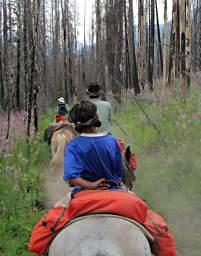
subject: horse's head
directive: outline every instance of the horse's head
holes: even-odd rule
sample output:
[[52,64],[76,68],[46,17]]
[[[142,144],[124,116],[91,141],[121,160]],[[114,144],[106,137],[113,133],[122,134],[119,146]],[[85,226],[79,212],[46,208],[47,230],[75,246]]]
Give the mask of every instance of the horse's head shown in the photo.
[[131,146],[128,146],[125,151],[126,152],[122,152],[123,160],[123,166],[124,172],[122,177],[122,181],[126,186],[127,187],[131,190],[132,190],[133,184],[136,178],[134,172],[136,168],[136,160],[135,155],[131,152],[130,147]]

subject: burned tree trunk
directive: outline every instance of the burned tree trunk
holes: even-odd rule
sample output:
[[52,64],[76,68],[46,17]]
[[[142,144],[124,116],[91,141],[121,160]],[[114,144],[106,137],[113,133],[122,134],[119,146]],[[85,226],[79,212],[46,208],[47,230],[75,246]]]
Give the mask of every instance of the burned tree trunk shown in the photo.
[[[185,48],[186,54],[186,84],[187,88],[189,88],[191,83],[191,17],[191,5],[190,0],[186,0],[186,50]],[[201,27],[200,28],[201,30]]]
[[106,67],[108,75],[108,86],[110,90],[113,86],[114,80],[113,82],[114,70],[115,51],[115,46],[114,42],[115,38],[115,17],[114,13],[113,0],[107,0],[106,3],[105,7],[106,17],[106,44],[105,48],[106,54]]
[[63,56],[64,74],[64,84],[65,98],[69,103],[70,97],[68,86],[68,72],[67,57],[68,53],[67,55],[67,2],[68,1],[64,0],[64,4],[63,1],[61,1],[62,15],[63,34]]
[[131,0],[129,0],[129,37],[129,48],[130,62],[130,66],[131,80],[132,88],[134,88],[134,94],[137,95],[141,93],[138,79],[138,72],[137,67],[135,50],[134,37],[134,31],[133,14],[133,1]]
[[127,90],[130,86],[128,85],[131,83],[130,72],[130,67],[129,50],[128,33],[128,28],[127,15],[126,0],[124,0],[124,23],[125,27],[124,25],[125,35],[125,87]]
[[138,7],[139,25],[139,50],[138,48],[139,54],[139,82],[142,89],[144,89],[145,79],[145,55],[144,38],[144,0],[139,0],[138,3]]
[[186,51],[185,52],[186,46],[186,10],[186,0],[180,0],[180,7],[179,5],[180,13],[180,49],[180,72],[181,70],[180,79],[180,84],[182,92],[184,92],[185,88],[185,82],[186,62],[186,55],[185,57]]
[[2,52],[3,54],[2,38],[3,38],[2,33],[2,6],[0,6],[0,103],[3,109],[4,105],[4,91],[3,76],[3,66],[2,59],[3,55]]
[[150,91],[154,90],[153,89],[153,80],[154,62],[154,49],[155,31],[155,0],[151,0],[151,4],[150,9],[151,7],[150,14],[150,23],[149,27],[150,31],[149,36],[149,61],[148,78]]
[[164,25],[163,42],[163,86],[167,87],[167,55],[168,39],[168,32],[167,15],[167,0],[165,0],[164,3]]
[[162,49],[161,38],[160,31],[159,18],[158,13],[158,9],[157,0],[155,0],[156,10],[157,27],[158,37],[158,41],[159,57],[159,71],[160,69],[159,77],[162,73],[163,75],[163,62]]
[[11,98],[10,100],[11,94],[11,90],[9,82],[9,64],[8,45],[8,18],[7,9],[8,7],[7,0],[4,0],[3,3],[3,12],[4,18],[3,29],[4,47],[4,62],[3,60],[4,66],[4,88],[7,88],[6,102],[7,108],[7,130],[6,139],[10,138],[9,137],[10,131],[10,120],[11,102]]
[[173,83],[175,86],[176,80],[179,76],[180,70],[179,65],[180,61],[179,63],[180,44],[180,21],[179,16],[180,18],[179,9],[179,0],[173,0],[173,22],[172,35],[173,53],[173,68],[172,73],[173,71],[172,77]]
[[115,31],[115,52],[114,71],[114,78],[115,78],[112,89],[114,96],[119,103],[121,102],[121,96],[122,76],[122,58],[123,38],[123,0],[116,0],[115,9],[114,8],[115,14],[115,24],[116,22]]
[[18,0],[18,15],[17,22],[18,20],[17,27],[17,66],[16,83],[16,87],[15,91],[16,91],[15,97],[16,107],[19,112],[20,108],[20,81],[21,75],[20,77],[21,71],[21,38],[21,20],[21,0]]

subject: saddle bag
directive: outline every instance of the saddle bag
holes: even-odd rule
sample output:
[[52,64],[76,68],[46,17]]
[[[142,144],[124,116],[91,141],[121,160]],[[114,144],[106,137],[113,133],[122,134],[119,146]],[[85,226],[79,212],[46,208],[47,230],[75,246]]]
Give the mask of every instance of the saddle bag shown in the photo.
[[29,243],[29,251],[37,254],[41,256],[45,256],[46,250],[51,243],[55,236],[62,228],[66,223],[68,219],[68,215],[67,208],[65,207],[56,207],[51,209],[42,217],[34,228],[31,235]]
[[75,194],[73,199],[69,202],[68,208],[64,207],[56,207],[51,209],[42,217],[38,223],[34,228],[31,235],[29,243],[29,251],[33,252],[41,256],[44,256],[47,249],[50,245],[55,236],[58,234],[67,223],[75,218],[83,215],[101,213],[108,213],[122,216],[133,219],[143,224],[146,218],[147,214],[147,207],[145,203],[140,199],[133,194],[125,191],[121,191],[113,190],[115,191],[101,190],[85,190],[79,192]]
[[56,207],[51,209],[45,214],[34,228],[32,232],[29,244],[29,250],[41,256],[44,256],[53,239],[62,229],[67,223],[77,217],[89,214],[104,213],[114,214],[136,220],[138,222],[145,226],[155,239],[155,245],[152,251],[155,256],[175,256],[176,252],[172,234],[164,219],[156,213],[147,209],[147,206],[145,202],[133,194],[125,191],[115,190],[111,191],[105,190],[85,190],[76,193],[67,207]]
[[166,223],[164,219],[156,213],[154,211],[148,210],[147,212],[147,216],[145,221],[145,225],[148,230],[153,236],[155,239],[155,243],[156,247],[153,251],[154,255],[159,256],[176,256],[176,251],[174,242],[171,230],[169,228]]

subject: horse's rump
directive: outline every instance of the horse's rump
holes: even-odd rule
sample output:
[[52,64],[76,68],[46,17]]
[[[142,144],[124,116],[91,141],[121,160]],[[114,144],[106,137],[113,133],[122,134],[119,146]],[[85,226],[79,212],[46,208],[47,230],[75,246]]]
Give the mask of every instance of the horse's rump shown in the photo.
[[[142,227],[142,230],[139,225],[139,224],[129,219],[109,214],[97,214],[95,215],[89,215],[78,218],[69,223],[65,227],[56,237],[53,241],[49,248],[48,256],[64,256],[68,255],[75,256],[81,255],[94,256],[129,256],[133,255],[138,256],[151,256],[151,252],[149,243],[147,237],[153,239],[149,233]],[[144,230],[145,234],[141,231]]]

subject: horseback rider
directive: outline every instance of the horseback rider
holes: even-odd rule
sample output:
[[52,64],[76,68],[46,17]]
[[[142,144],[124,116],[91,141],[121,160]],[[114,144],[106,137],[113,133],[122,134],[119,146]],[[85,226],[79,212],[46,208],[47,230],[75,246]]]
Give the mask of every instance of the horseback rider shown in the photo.
[[[113,136],[105,133],[101,133],[96,129],[102,126],[97,113],[97,109],[96,105],[89,101],[83,101],[80,103],[75,105],[70,112],[69,117],[71,121],[75,124],[75,129],[81,134],[69,142],[66,149],[64,160],[64,180],[69,182],[70,185],[74,186],[73,193],[85,188],[91,189],[96,188],[104,188],[109,187],[113,189],[121,189],[121,178],[123,170],[122,156],[116,140]],[[111,180],[115,182],[109,186],[106,181]]]
[[94,103],[97,107],[99,113],[99,117],[102,124],[98,129],[99,132],[104,132],[111,133],[112,131],[111,125],[112,121],[111,116],[111,107],[110,103],[106,101],[101,99],[102,93],[100,89],[100,85],[96,83],[90,83],[87,92],[88,96],[89,94],[90,101]]
[[57,103],[58,109],[57,114],[56,114],[54,122],[52,123],[45,129],[44,134],[44,141],[48,142],[49,146],[51,143],[51,139],[55,131],[60,129],[64,126],[69,123],[68,120],[68,114],[69,110],[68,106],[65,102],[65,101],[63,97],[59,97],[58,100],[58,105]]
[[65,102],[65,101],[63,97],[59,97],[58,100],[58,112],[55,118],[57,124],[59,122],[64,122],[68,121],[68,117],[67,116],[69,111],[69,107],[68,106]]

